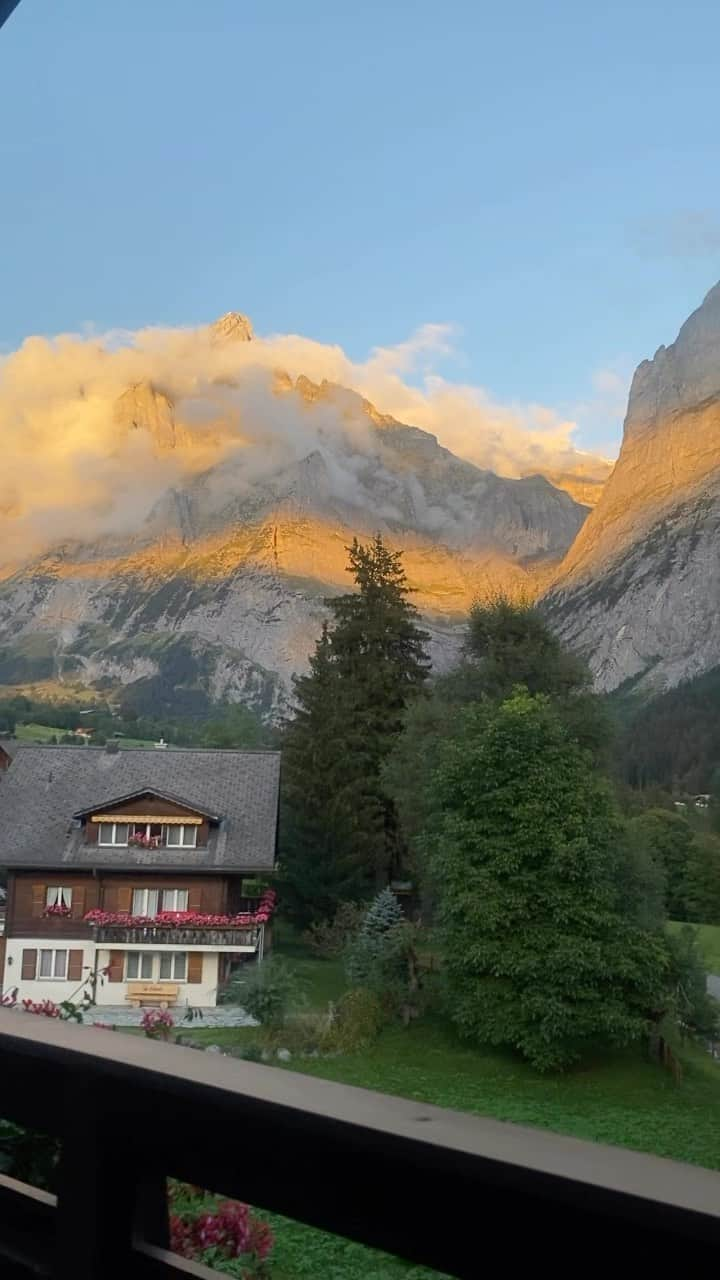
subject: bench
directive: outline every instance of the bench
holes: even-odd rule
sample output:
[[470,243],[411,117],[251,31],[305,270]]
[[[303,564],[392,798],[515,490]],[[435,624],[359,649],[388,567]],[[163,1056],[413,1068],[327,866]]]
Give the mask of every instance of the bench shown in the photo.
[[165,1008],[177,1002],[178,994],[178,985],[174,983],[143,981],[128,982],[126,998],[135,1009],[147,1004]]

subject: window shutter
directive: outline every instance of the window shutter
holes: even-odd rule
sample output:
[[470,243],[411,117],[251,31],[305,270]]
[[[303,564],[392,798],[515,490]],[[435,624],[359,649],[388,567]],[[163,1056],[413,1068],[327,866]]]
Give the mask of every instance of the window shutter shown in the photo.
[[34,980],[36,975],[37,961],[37,949],[23,949],[22,954],[21,977],[24,980]]
[[124,961],[125,953],[116,951],[110,952],[110,960],[108,977],[108,981],[114,983],[121,982],[123,978]]
[[72,888],[72,915],[82,920],[85,913],[85,895],[86,891],[84,886],[80,886]]
[[117,904],[116,911],[121,912],[130,913],[132,905],[132,888],[129,886],[118,886],[116,891],[117,895]]
[[82,979],[83,959],[83,951],[80,949],[75,950],[71,949],[68,955],[68,961],[67,978],[71,981],[79,981]]
[[198,983],[202,982],[203,953],[195,953],[191,952],[188,954],[187,983]]
[[32,889],[32,909],[31,913],[33,917],[41,917],[45,909],[47,888],[45,884],[33,884]]
[[202,912],[202,885],[191,885],[188,892],[188,910],[191,912]]

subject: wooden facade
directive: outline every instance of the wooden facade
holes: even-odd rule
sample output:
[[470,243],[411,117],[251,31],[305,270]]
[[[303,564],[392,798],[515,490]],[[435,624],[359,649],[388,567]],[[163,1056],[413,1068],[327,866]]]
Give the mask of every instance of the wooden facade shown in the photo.
[[[6,932],[9,937],[88,938],[92,936],[92,927],[84,922],[85,913],[95,909],[121,913],[131,913],[133,893],[136,889],[186,889],[188,893],[188,911],[206,914],[225,914],[229,909],[228,902],[237,898],[242,883],[239,877],[158,873],[140,868],[136,872],[120,873],[103,872],[82,874],[44,868],[31,872],[11,872],[8,876],[8,902]],[[71,914],[66,916],[45,916],[48,889],[61,886],[72,889]]]

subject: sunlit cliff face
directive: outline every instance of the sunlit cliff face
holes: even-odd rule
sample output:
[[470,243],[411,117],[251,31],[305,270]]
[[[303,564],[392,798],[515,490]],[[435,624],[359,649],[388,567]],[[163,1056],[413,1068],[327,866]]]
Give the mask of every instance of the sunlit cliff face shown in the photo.
[[480,388],[450,385],[434,373],[434,361],[448,350],[449,330],[428,325],[399,347],[374,350],[365,362],[353,363],[340,348],[292,335],[255,338],[247,318],[232,312],[213,325],[201,328],[112,333],[97,337],[28,338],[18,351],[0,360],[0,556],[7,569],[63,543],[91,543],[138,533],[167,494],[214,476],[220,499],[250,495],[292,465],[316,454],[324,460],[330,495],[362,505],[363,460],[382,452],[382,432],[399,420],[430,431],[454,453],[502,476],[550,473],[561,488],[580,484],[586,503],[607,472],[607,463],[577,452],[572,443],[573,424],[538,406],[508,408],[494,404]]

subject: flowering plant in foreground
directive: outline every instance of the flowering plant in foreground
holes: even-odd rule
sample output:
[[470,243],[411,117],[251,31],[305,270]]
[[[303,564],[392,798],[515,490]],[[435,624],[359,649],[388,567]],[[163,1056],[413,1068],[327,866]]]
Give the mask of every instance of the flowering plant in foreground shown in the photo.
[[[240,1263],[242,1280],[255,1280],[269,1275],[268,1262],[274,1243],[272,1232],[268,1224],[255,1217],[247,1205],[238,1201],[224,1200],[201,1212],[191,1206],[180,1212],[170,1212],[171,1249],[188,1260],[202,1261],[209,1265],[221,1259],[235,1259]],[[171,1211],[173,1200],[179,1195],[192,1195],[193,1189],[180,1185],[174,1189],[171,1183],[170,1193]]]
[[174,1025],[174,1020],[170,1010],[151,1008],[144,1011],[140,1025],[148,1038],[167,1040]]
[[275,907],[276,896],[273,890],[268,890],[260,898],[257,909],[254,913],[222,914],[207,914],[189,911],[161,912],[154,916],[137,916],[127,912],[109,912],[98,909],[91,910],[84,917],[84,921],[92,925],[101,926],[123,926],[129,928],[161,928],[166,929],[189,928],[246,928],[268,923],[272,917]]

